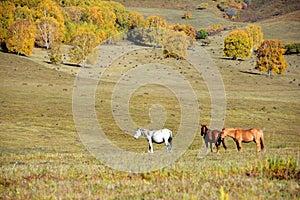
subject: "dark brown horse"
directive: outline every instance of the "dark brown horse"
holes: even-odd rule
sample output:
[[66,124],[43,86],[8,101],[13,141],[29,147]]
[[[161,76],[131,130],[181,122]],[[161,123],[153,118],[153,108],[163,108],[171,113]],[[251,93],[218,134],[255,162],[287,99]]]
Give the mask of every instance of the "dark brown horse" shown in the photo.
[[212,147],[213,142],[215,144],[217,149],[217,154],[220,148],[220,143],[222,143],[225,150],[228,148],[226,146],[224,140],[220,140],[220,141],[221,142],[217,143],[219,139],[221,132],[222,131],[216,130],[211,130],[206,126],[208,125],[201,125],[201,136],[203,136],[205,143],[207,151],[208,149],[208,143],[210,143],[210,148],[212,153],[213,152]]
[[228,136],[232,138],[236,143],[238,151],[242,152],[242,142],[246,143],[254,141],[256,143],[257,147],[257,152],[264,150],[264,142],[263,131],[258,129],[254,128],[248,130],[238,129],[231,129],[223,128],[220,139],[219,139],[218,143],[225,140],[223,139]]

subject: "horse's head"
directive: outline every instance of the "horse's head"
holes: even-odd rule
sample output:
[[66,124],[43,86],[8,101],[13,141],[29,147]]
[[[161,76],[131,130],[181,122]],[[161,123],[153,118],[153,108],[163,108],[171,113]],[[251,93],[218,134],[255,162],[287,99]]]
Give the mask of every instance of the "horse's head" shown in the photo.
[[219,138],[220,138],[221,141],[225,139],[224,138],[228,135],[228,130],[225,128],[223,128]]
[[136,132],[134,136],[135,139],[137,139],[142,135],[141,128],[137,128]]
[[207,125],[201,125],[201,136],[204,136],[206,133],[208,129]]

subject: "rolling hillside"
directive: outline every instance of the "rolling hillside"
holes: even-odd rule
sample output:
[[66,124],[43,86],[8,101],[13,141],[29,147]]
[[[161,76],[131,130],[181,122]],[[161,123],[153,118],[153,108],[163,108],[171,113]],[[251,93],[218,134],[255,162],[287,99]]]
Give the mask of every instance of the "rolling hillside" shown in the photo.
[[[213,61],[222,77],[226,94],[226,115],[224,121],[224,127],[240,127],[246,129],[254,127],[262,129],[265,135],[266,152],[256,153],[256,145],[252,143],[243,143],[243,152],[238,152],[232,138],[225,138],[228,150],[221,149],[220,154],[212,153],[206,154],[206,150],[198,130],[192,143],[180,158],[161,169],[143,173],[119,171],[112,168],[100,159],[96,159],[88,150],[76,129],[74,119],[74,91],[78,86],[78,81],[86,79],[77,76],[79,72],[93,77],[92,68],[80,68],[76,66],[63,64],[55,65],[50,64],[46,49],[35,48],[32,55],[27,57],[0,51],[0,195],[0,199],[227,199],[299,199],[300,195],[300,91],[300,55],[284,56],[289,66],[284,75],[275,75],[269,78],[265,73],[254,70],[256,58],[252,56],[244,60],[231,60],[223,57],[223,42],[230,30],[209,37],[211,43],[203,49]],[[177,72],[192,86],[198,99],[200,114],[200,123],[209,125],[211,118],[211,97],[202,74],[195,70],[194,66],[184,60],[163,57],[161,48],[142,47],[122,54],[115,59],[109,69],[103,67],[100,59],[97,73],[95,77],[86,78],[87,81],[101,79],[96,86],[94,97],[95,116],[88,116],[97,119],[111,142],[123,150],[142,154],[148,150],[147,141],[142,139],[136,140],[132,137],[135,132],[123,132],[115,120],[114,115],[115,111],[112,107],[114,100],[112,94],[119,82],[127,84],[136,77],[126,74],[150,63],[158,65],[156,74],[161,74],[167,67]],[[149,116],[150,111],[166,112],[166,126],[174,131],[174,140],[181,120],[181,108],[175,92],[165,86],[154,84],[145,84],[132,92],[129,103],[130,115],[137,125],[146,126],[151,120]],[[146,16],[153,15],[163,15],[169,23],[190,23],[197,28],[204,28],[212,24],[233,24],[239,27],[243,27],[248,23],[227,21],[214,11],[214,7],[204,10],[193,10],[194,6],[203,1],[177,1],[172,5],[169,0],[157,1],[141,1],[119,0],[133,10],[141,12]],[[255,22],[263,27],[264,39],[279,39],[285,42],[300,42],[300,28],[299,11],[289,13]],[[105,51],[99,52],[100,57],[113,57],[132,44],[127,41],[119,44],[102,44]],[[181,19],[183,12],[188,9],[192,14],[192,19],[188,20]],[[154,154],[166,146],[154,145]],[[206,69],[210,68],[204,59],[201,64]],[[63,46],[63,54],[67,55],[68,46]],[[110,159],[117,159],[112,152]],[[149,155],[148,161],[155,156]],[[94,129],[88,133],[94,135]]]

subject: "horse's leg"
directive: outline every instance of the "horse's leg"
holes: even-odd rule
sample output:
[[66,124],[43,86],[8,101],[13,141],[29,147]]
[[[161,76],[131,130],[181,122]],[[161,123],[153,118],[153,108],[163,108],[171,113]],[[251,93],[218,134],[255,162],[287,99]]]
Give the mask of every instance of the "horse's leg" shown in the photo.
[[147,152],[152,153],[153,153],[153,146],[151,141],[149,139],[149,151]]
[[218,154],[220,149],[220,145],[216,145],[218,144],[216,142],[215,144],[217,151],[216,153]]
[[169,152],[171,152],[172,148],[172,137],[169,137],[168,142]]
[[260,140],[256,140],[258,141],[255,141],[257,148],[257,152],[260,152],[262,150],[260,149],[261,145]]
[[167,153],[169,151],[169,147],[170,145],[168,141],[169,140],[165,140],[166,150]]
[[206,148],[206,152],[208,152],[208,141],[205,141]]
[[238,151],[242,152],[242,148],[241,143],[240,141],[236,141],[236,143]]
[[213,152],[213,148],[212,150],[213,146],[213,144],[214,143],[210,142],[210,146],[211,152]]
[[225,150],[227,149],[227,145],[226,147],[224,140],[222,140],[222,144]]

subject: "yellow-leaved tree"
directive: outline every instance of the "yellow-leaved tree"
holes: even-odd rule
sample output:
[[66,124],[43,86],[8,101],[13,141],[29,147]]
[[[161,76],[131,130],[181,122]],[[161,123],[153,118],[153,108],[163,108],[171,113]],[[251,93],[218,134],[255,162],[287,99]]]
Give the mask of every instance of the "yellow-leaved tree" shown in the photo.
[[[99,43],[99,39],[94,32],[88,30],[80,29],[79,28],[77,35],[74,36],[71,42],[73,47],[70,50],[69,54],[71,61],[75,63],[84,67],[88,58],[89,54],[93,53],[94,50],[95,52],[95,48]],[[95,54],[96,56],[96,51]]]
[[36,28],[34,24],[29,20],[25,19],[21,19],[16,21],[10,25],[9,32],[7,37],[6,44],[8,51],[17,53],[18,54],[27,55],[31,55],[32,52],[34,47],[34,43],[36,34]]
[[47,49],[49,49],[55,43],[59,43],[57,42],[61,41],[62,37],[60,30],[59,25],[56,19],[52,17],[42,17],[36,21],[37,28],[37,32],[36,43],[37,44],[42,47],[44,47]]
[[129,22],[128,27],[129,25],[129,30],[136,28],[138,28],[142,27],[143,23],[144,23],[144,19],[143,15],[137,12],[133,11],[129,11]]
[[97,26],[102,30],[104,31],[107,37],[109,37],[118,33],[118,31],[115,23],[116,21],[116,16],[112,8],[105,4],[99,4],[99,5],[91,7],[90,9],[89,18],[88,18],[91,23]]
[[164,33],[166,26],[167,28],[167,23],[165,19],[163,17],[159,16],[150,16],[145,19],[143,28],[142,33],[142,40],[145,44],[149,45],[153,45],[157,47],[162,45],[165,33]]
[[182,59],[186,59],[187,57],[187,49],[190,43],[190,37],[186,35],[183,31],[175,31],[168,29],[165,33],[163,41],[163,53],[164,57],[170,57]]
[[252,44],[252,51],[256,51],[262,42],[263,40],[263,33],[260,26],[259,26],[252,24],[248,24],[245,28],[245,30],[248,34],[251,41],[250,41]]
[[285,70],[288,66],[285,60],[283,55],[285,51],[281,42],[282,41],[276,40],[264,40],[257,50],[256,55],[258,59],[255,69],[262,71],[266,71],[268,74],[268,76],[271,76],[271,73],[283,74]]
[[194,44],[195,39],[196,41],[196,36],[197,34],[195,28],[189,24],[184,25],[178,24],[174,25],[170,25],[168,28],[175,31],[179,32],[183,32],[187,37],[188,35],[189,45],[189,46],[193,46]]
[[14,16],[15,20],[22,19],[28,19],[32,21],[33,21],[33,19],[34,11],[27,6],[25,5],[21,6],[20,5],[16,6],[14,13]]
[[240,58],[246,58],[250,56],[250,52],[252,45],[251,46],[251,41],[248,34],[243,30],[234,30],[225,38],[224,45],[224,56],[231,57],[235,60],[235,59]]
[[8,35],[10,25],[14,22],[14,18],[15,6],[12,2],[6,1],[0,1],[0,43],[4,43]]
[[42,47],[50,48],[51,44],[54,43],[61,42],[63,39],[65,35],[65,28],[63,12],[61,8],[57,4],[57,3],[51,0],[42,0],[38,5],[36,9],[36,23],[37,27],[36,44]]

